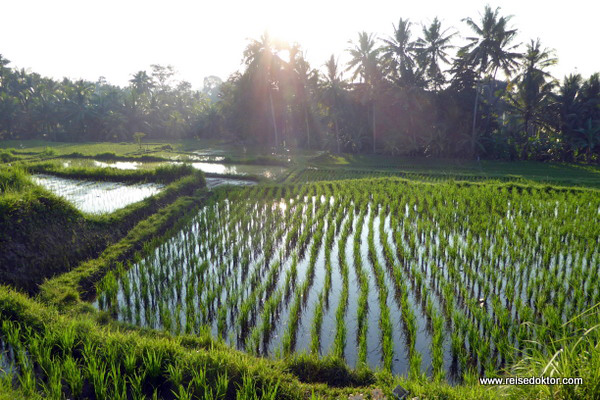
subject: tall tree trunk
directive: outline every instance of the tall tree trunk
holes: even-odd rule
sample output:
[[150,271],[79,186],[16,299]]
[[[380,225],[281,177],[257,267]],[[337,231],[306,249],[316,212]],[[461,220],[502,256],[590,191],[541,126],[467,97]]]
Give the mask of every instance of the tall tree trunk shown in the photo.
[[338,125],[336,116],[333,118],[334,122],[334,126],[336,131],[337,149],[337,153],[339,154],[341,153],[340,144],[340,138]]
[[476,128],[476,124],[478,107],[480,87],[481,80],[479,80],[476,86],[476,93],[474,105],[472,125],[471,150],[470,148],[471,156],[471,157],[475,158],[475,152],[476,134],[477,136]]
[[277,127],[273,102],[271,90],[269,87],[269,97],[271,112],[272,119],[274,131],[275,139],[275,147],[277,150],[278,146],[278,132]]
[[521,151],[521,155],[520,158],[524,160],[527,159],[527,154],[529,146],[529,139],[531,135],[530,122],[529,112],[525,112],[524,121],[524,130],[525,134],[524,137],[524,143]]
[[493,102],[490,108],[489,106],[486,118],[486,123],[484,132],[486,135],[489,133],[489,129],[491,117],[492,112],[496,107],[499,97],[495,93],[496,78],[497,70],[497,67],[494,71],[493,77],[489,77],[488,81],[488,85],[489,93],[490,97],[493,97]]
[[306,128],[307,144],[307,148],[310,149],[310,130],[308,118],[308,106],[305,106],[304,110],[305,124]]
[[375,102],[373,99],[372,110],[372,120],[373,140],[373,153],[377,152],[376,151],[376,126],[375,107]]

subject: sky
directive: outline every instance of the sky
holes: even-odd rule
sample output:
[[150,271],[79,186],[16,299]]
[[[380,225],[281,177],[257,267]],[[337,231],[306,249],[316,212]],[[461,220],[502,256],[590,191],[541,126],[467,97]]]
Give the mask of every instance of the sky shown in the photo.
[[223,0],[214,2],[181,0],[160,1],[144,0],[8,0],[3,2],[0,12],[0,54],[11,61],[10,66],[27,69],[57,79],[65,77],[95,81],[102,75],[109,83],[124,86],[135,72],[143,70],[151,71],[150,64],[172,65],[177,72],[176,79],[191,82],[194,88],[201,89],[205,76],[216,75],[223,79],[242,67],[242,53],[251,38],[257,39],[267,30],[274,37],[301,45],[312,67],[320,69],[332,53],[343,63],[347,58],[348,41],[356,39],[360,31],[375,33],[377,37],[387,37],[393,33],[392,24],[397,24],[399,18],[409,18],[413,23],[413,37],[419,36],[423,24],[429,24],[437,15],[443,25],[458,32],[455,44],[462,45],[470,32],[462,19],[468,17],[478,20],[486,4],[500,8],[501,15],[512,15],[511,24],[520,31],[516,41],[525,43],[539,37],[543,46],[555,49],[560,63],[551,71],[558,78],[575,71],[586,77],[595,72],[600,72],[600,52],[596,43],[598,36],[597,19],[600,14],[600,2],[592,0],[577,0],[549,2],[538,0],[498,0],[494,2],[474,0],[449,1],[429,0],[412,1],[392,0],[304,0],[300,1],[270,0],[237,1]]

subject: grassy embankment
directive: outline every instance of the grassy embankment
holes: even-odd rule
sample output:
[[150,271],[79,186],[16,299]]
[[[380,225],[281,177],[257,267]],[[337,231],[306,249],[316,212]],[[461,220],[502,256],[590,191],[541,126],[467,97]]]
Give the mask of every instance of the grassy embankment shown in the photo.
[[[32,160],[61,158],[82,159],[91,159],[105,161],[133,161],[150,162],[171,161],[175,160],[184,161],[200,160],[204,162],[215,162],[227,164],[268,165],[277,166],[286,166],[291,163],[287,155],[273,155],[263,147],[250,148],[241,151],[238,147],[207,140],[188,140],[157,142],[146,142],[141,145],[126,142],[116,143],[105,142],[81,143],[63,143],[35,140],[27,140],[25,141],[0,141],[0,162],[8,162],[22,160]],[[305,153],[299,153],[295,157],[308,158],[300,155]]]
[[169,166],[146,171],[119,171],[111,169],[74,169],[60,168],[51,164],[34,164],[27,167],[30,171],[50,173],[61,176],[122,181],[147,181],[169,183],[160,193],[106,215],[91,215],[82,213],[67,201],[32,183],[25,168],[13,167],[0,169],[0,230],[5,233],[0,238],[0,278],[3,283],[9,283],[31,293],[37,292],[37,286],[45,278],[67,271],[84,259],[94,259],[110,244],[122,238],[136,224],[183,196],[189,196],[204,185],[204,178],[201,172],[185,166]]

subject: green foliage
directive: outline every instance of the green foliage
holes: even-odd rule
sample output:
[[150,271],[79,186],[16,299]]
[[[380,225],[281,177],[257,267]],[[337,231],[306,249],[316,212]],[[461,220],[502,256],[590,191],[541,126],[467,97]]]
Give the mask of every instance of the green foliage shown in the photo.
[[19,167],[7,168],[0,167],[0,195],[4,195],[8,192],[23,192],[26,188],[31,188],[33,184],[30,178],[25,169]]
[[134,140],[139,147],[140,150],[142,150],[142,140],[146,135],[145,133],[141,132],[136,132],[132,135]]

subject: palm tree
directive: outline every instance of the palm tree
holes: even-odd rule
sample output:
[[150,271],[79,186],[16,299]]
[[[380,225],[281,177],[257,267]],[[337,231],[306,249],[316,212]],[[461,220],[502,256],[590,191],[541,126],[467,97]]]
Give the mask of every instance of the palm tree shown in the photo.
[[558,117],[557,128],[561,135],[563,140],[562,157],[568,161],[572,161],[574,147],[575,149],[578,135],[576,130],[581,127],[583,122],[581,118],[583,106],[581,91],[583,78],[578,74],[571,74],[565,77],[558,89],[558,93],[555,95],[556,109]]
[[414,59],[415,43],[411,41],[411,22],[407,19],[400,18],[397,27],[393,25],[394,32],[393,36],[381,40],[386,44],[382,50],[382,62],[386,75],[391,75],[393,79],[403,83],[412,82],[415,74],[414,71],[415,63]]
[[352,80],[356,80],[358,76],[361,83],[370,84],[374,80],[378,64],[378,54],[380,50],[375,47],[375,40],[373,34],[368,34],[364,31],[359,33],[358,43],[348,42],[353,46],[347,50],[350,53],[351,59],[348,64],[347,71],[353,71]]
[[339,126],[339,117],[342,97],[344,94],[344,83],[340,73],[338,73],[338,65],[333,55],[330,58],[325,64],[326,72],[324,80],[321,84],[322,95],[324,104],[327,106],[329,116],[332,122],[336,134],[337,152],[341,153],[341,140]]
[[375,40],[373,34],[368,34],[364,31],[359,33],[358,43],[348,42],[354,46],[346,50],[351,54],[351,59],[348,64],[347,71],[353,71],[352,79],[360,78],[360,82],[363,92],[363,98],[366,103],[370,103],[371,107],[372,136],[373,138],[373,152],[376,152],[376,129],[375,106],[375,93],[380,80],[379,63],[378,55],[381,49],[375,48]]
[[489,81],[495,80],[499,68],[509,77],[518,65],[520,54],[515,51],[516,45],[511,45],[517,33],[516,29],[509,29],[508,24],[512,16],[499,16],[500,7],[492,10],[490,6],[486,6],[479,24],[470,18],[463,19],[477,36],[466,38],[471,42],[463,47],[463,53],[469,63],[477,68],[479,74],[473,114],[471,153],[474,157],[475,152],[477,111],[482,80],[485,74],[490,74]]
[[449,28],[442,31],[441,24],[437,16],[429,27],[423,26],[423,38],[419,38],[414,45],[415,47],[419,64],[428,77],[430,82],[435,90],[439,91],[443,83],[445,83],[445,79],[438,62],[442,61],[449,65],[448,55],[447,51],[455,46],[450,45],[450,41],[457,33],[448,33]]
[[279,140],[273,100],[273,91],[278,89],[277,83],[279,71],[282,69],[283,62],[277,54],[284,46],[271,40],[269,35],[266,31],[259,40],[252,40],[243,52],[244,62],[247,66],[247,72],[257,81],[260,86],[268,92],[269,102],[274,133],[275,143],[275,148],[278,148],[278,144]]
[[311,148],[310,117],[313,113],[312,109],[313,99],[319,80],[318,73],[315,69],[311,69],[310,64],[306,60],[303,53],[300,49],[299,45],[295,44],[289,48],[289,62],[286,70],[288,81],[288,90],[291,95],[290,102],[294,107],[302,116],[304,123],[307,147]]
[[129,81],[134,89],[141,95],[149,95],[154,85],[152,78],[144,71],[140,71],[133,75],[133,78],[129,80]]
[[95,87],[89,82],[83,80],[79,80],[75,82],[67,82],[65,90],[66,100],[66,117],[74,131],[70,133],[80,135],[80,138],[84,137],[87,133],[87,124],[88,120],[92,115],[92,110],[88,107],[90,102],[91,97]]
[[600,121],[593,121],[590,117],[586,122],[583,127],[576,130],[581,136],[581,137],[577,139],[575,143],[579,146],[578,147],[586,150],[586,156],[585,158],[587,162],[590,162],[592,153],[594,152],[596,145],[600,144]]
[[11,63],[10,62],[9,60],[5,58],[0,54],[0,90],[3,90],[5,87],[4,81],[5,71],[5,66]]
[[529,138],[537,135],[538,128],[541,126],[549,126],[548,117],[548,111],[552,103],[552,92],[555,82],[551,75],[545,70],[557,63],[553,50],[542,48],[540,40],[531,40],[527,47],[524,57],[524,63],[522,71],[515,80],[517,88],[516,96],[511,96],[510,100],[513,106],[521,117],[523,121],[524,142],[521,158],[525,158],[527,153],[528,148]]

